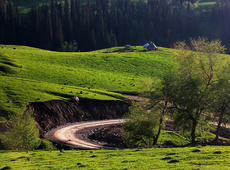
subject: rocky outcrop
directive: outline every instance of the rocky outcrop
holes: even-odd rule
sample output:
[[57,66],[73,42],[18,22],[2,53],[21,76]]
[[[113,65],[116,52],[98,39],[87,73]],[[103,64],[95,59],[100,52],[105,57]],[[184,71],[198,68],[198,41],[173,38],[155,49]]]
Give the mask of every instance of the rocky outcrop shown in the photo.
[[39,124],[41,133],[49,130],[58,126],[63,125],[68,123],[84,121],[95,120],[114,119],[119,118],[123,118],[124,114],[128,112],[128,108],[130,105],[129,103],[122,101],[95,100],[83,100],[81,99],[79,103],[72,103],[65,101],[55,100],[43,102],[35,102],[30,104],[30,107],[32,107],[34,111],[35,115],[35,119],[38,124]]

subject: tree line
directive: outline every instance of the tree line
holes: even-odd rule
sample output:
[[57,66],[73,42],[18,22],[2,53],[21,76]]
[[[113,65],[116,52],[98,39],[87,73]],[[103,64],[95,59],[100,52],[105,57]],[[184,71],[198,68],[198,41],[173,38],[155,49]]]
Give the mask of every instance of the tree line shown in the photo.
[[205,17],[201,17],[202,13],[197,12],[195,6],[198,0],[149,0],[145,2],[142,0],[135,1],[125,0],[98,0],[94,3],[87,2],[83,3],[79,0],[66,0],[60,3],[56,0],[52,0],[51,4],[36,5],[36,1],[30,12],[23,17],[20,16],[19,9],[14,7],[12,1],[0,0],[0,43],[5,44],[19,44],[33,46],[46,49],[64,51],[78,51],[76,50],[86,51],[116,46],[122,46],[126,44],[143,44],[148,41],[154,41],[160,46],[169,47],[178,40],[187,40],[191,37],[206,36],[210,39],[221,39],[223,43],[228,46],[230,41],[229,22],[230,5],[229,0],[218,0],[211,13]]
[[197,1],[193,0],[188,1],[178,0],[148,0],[147,3],[141,0],[137,1],[123,0],[98,0],[94,3],[87,2],[82,4],[79,0],[66,0],[60,3],[56,0],[52,0],[51,4],[45,4],[40,6],[35,3],[28,14],[22,18],[17,7],[14,8],[12,1],[0,0],[0,43],[5,44],[20,44],[33,46],[53,50],[76,51],[77,47],[82,51],[85,51],[127,44],[141,44],[151,40],[155,42],[159,45],[168,47],[177,40],[183,40],[189,37],[195,37],[199,35],[199,31],[198,16],[193,9],[193,4]]

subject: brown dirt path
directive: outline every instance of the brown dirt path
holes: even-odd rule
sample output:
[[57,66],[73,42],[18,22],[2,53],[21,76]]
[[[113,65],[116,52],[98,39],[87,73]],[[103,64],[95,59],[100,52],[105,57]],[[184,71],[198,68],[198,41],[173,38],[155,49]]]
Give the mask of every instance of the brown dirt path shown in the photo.
[[[63,143],[67,145],[72,145],[79,148],[86,149],[98,149],[103,148],[103,146],[98,144],[96,144],[79,139],[76,134],[81,130],[87,128],[91,128],[93,127],[106,125],[119,124],[124,123],[125,119],[114,119],[110,120],[96,121],[83,122],[72,124],[64,127],[60,127],[48,132],[44,135],[45,138],[54,142]],[[107,149],[111,149],[109,148],[104,148]]]

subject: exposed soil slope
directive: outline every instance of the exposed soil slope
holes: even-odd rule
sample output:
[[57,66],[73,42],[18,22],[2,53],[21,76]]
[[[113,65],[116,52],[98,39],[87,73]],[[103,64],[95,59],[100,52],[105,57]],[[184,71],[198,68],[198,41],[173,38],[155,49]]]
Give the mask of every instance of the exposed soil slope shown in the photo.
[[64,101],[55,100],[51,101],[31,103],[30,106],[34,109],[35,117],[36,122],[40,125],[40,131],[42,132],[47,131],[61,125],[63,125],[67,123],[71,123],[75,122],[95,120],[114,119],[122,118],[124,114],[128,112],[128,107],[131,105],[128,103],[123,101],[93,100],[82,100],[81,99],[79,103],[71,103]]

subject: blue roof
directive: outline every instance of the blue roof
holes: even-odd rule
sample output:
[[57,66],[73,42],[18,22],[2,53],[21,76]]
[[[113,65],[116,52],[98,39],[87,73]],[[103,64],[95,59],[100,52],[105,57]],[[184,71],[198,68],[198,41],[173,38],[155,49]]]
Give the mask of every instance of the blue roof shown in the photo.
[[146,48],[150,45],[147,43],[146,44],[145,43],[143,47]]

